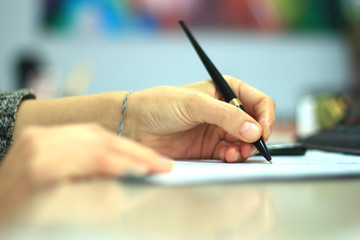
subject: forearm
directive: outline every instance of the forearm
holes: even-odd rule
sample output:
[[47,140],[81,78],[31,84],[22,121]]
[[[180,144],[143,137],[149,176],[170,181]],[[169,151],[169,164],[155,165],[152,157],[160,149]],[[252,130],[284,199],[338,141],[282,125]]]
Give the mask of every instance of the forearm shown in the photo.
[[45,100],[27,100],[22,102],[19,107],[13,132],[15,134],[30,125],[47,126],[65,124],[95,122],[101,125],[112,132],[117,132],[119,127],[121,115],[122,102],[126,92],[111,92],[109,93],[105,93],[86,96],[82,96]]

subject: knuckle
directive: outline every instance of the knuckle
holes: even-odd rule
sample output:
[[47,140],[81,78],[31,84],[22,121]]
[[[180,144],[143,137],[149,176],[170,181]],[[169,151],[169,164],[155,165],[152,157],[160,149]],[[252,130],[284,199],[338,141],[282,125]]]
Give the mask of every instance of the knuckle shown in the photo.
[[23,141],[30,141],[35,138],[38,134],[37,133],[39,132],[39,128],[37,127],[27,127],[27,128],[18,133],[14,138],[16,138],[16,140]]
[[226,79],[224,80],[231,81],[235,78],[233,76],[226,74],[222,76]]
[[274,108],[276,108],[276,104],[274,100],[274,99],[269,96],[266,97],[268,98],[266,98],[270,105]]
[[26,153],[26,155],[31,156],[35,155],[39,150],[40,146],[41,132],[41,128],[37,127],[28,127],[19,133],[16,137],[14,143],[21,146],[22,152]]
[[200,93],[194,91],[187,95],[188,99],[188,102],[191,104],[196,104],[200,102],[201,96],[200,98],[201,94],[198,94]]
[[230,75],[223,75],[224,79],[231,85],[236,85],[234,84],[242,83],[242,82],[241,80],[234,77]]
[[223,76],[227,83],[231,86],[233,86],[235,81],[235,78],[230,75],[223,75]]

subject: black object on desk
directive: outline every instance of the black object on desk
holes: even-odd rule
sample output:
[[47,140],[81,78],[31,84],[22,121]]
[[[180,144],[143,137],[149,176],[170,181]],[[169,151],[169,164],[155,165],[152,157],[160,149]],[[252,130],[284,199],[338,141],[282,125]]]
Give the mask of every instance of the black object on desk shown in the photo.
[[277,144],[268,144],[267,146],[269,151],[272,156],[293,156],[304,155],[306,152],[306,148],[303,144],[299,143],[279,143]]
[[[197,53],[208,72],[214,82],[224,98],[227,102],[241,109],[245,112],[247,112],[241,104],[240,101],[233,92],[223,77],[208,57],[202,49],[185,24],[182,20],[179,20],[179,23],[185,32],[190,41]],[[254,143],[253,143],[259,152],[263,155],[265,159],[271,163],[271,156],[268,150],[262,137],[260,139]]]
[[360,123],[355,124],[341,124],[331,129],[320,132],[312,136],[297,140],[301,143],[308,149],[317,149],[334,152],[339,152],[353,154],[360,154]]

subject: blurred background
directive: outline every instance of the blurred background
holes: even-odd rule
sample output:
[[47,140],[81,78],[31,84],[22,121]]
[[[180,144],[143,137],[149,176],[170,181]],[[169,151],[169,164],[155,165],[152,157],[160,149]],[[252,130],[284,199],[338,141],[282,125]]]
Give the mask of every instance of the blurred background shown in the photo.
[[46,98],[96,93],[108,91],[127,90],[139,90],[159,85],[181,85],[210,78],[178,24],[178,19],[184,20],[206,52],[222,73],[236,76],[271,96],[277,103],[277,117],[279,121],[291,121],[295,120],[297,103],[306,95],[322,92],[331,92],[357,95],[359,91],[359,58],[358,23],[360,23],[360,0],[168,0],[0,0],[0,90],[11,90],[31,86],[37,93],[39,98]]

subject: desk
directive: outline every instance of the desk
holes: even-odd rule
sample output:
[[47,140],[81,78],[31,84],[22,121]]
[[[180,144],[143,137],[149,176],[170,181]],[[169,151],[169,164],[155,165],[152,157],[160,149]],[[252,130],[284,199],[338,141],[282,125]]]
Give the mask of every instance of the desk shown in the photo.
[[72,183],[68,182],[40,191],[31,197],[26,206],[15,219],[12,225],[7,228],[8,239],[25,235],[29,240],[41,236],[45,240],[55,236],[66,239],[358,239],[360,235],[360,179],[322,180],[283,182],[258,182],[172,187],[164,187],[125,183],[114,180],[101,180],[97,179]]
[[0,231],[0,239],[144,239],[203,239],[207,240],[220,239],[360,239],[360,179],[346,179],[256,182],[223,183],[212,185],[195,185],[171,187],[127,183],[111,179],[95,179],[72,182],[63,182],[28,195],[17,209],[22,209],[13,214],[13,221]]

